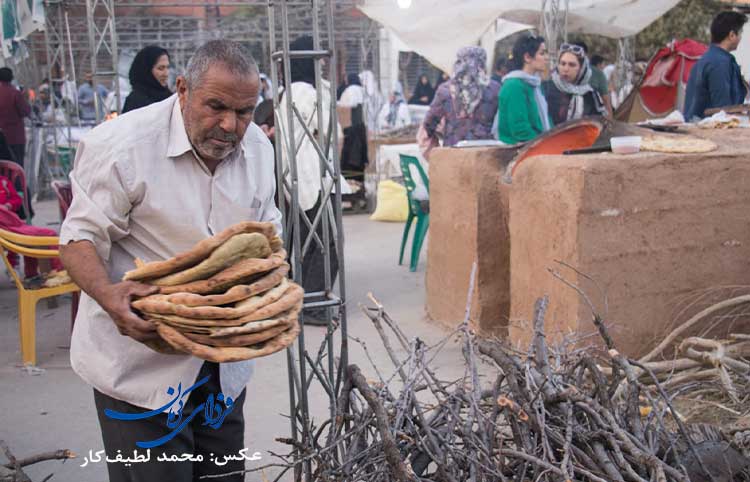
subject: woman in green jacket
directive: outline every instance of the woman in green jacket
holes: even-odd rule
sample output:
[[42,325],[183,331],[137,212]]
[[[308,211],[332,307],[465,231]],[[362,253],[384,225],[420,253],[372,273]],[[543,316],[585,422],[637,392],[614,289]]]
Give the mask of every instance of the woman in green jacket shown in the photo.
[[498,139],[507,144],[513,144],[529,141],[551,128],[552,124],[549,117],[547,103],[541,88],[541,79],[540,74],[546,69],[548,62],[548,55],[543,37],[530,35],[517,39],[512,52],[513,56],[512,60],[515,69],[504,77],[502,88],[499,95],[498,130]]

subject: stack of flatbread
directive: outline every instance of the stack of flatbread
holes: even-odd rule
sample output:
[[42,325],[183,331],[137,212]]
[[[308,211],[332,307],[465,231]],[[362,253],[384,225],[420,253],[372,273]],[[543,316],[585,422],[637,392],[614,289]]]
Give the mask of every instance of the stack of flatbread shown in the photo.
[[134,300],[131,304],[144,318],[155,322],[161,339],[147,343],[152,349],[164,353],[187,353],[212,362],[228,362],[246,360],[272,354],[289,346],[296,338],[299,332],[298,315],[302,307],[304,291],[301,287],[287,279],[289,268],[281,241],[271,223],[243,222],[232,226],[214,236],[197,243],[193,248],[164,261],[146,263],[136,260],[136,269],[126,272],[124,279],[160,286],[160,293]]

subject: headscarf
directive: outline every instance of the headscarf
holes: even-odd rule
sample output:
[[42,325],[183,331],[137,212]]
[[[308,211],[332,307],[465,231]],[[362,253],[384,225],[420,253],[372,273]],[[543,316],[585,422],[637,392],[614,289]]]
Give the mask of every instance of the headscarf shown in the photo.
[[[259,94],[264,100],[273,98],[273,85],[271,79],[265,74],[261,72],[260,77],[261,82],[260,83],[261,88],[260,89]],[[263,85],[263,81],[265,80],[267,86],[264,90]]]
[[[290,60],[291,78],[291,82],[305,82],[313,86],[316,86],[314,60],[311,58],[294,58]],[[314,50],[313,37],[306,35],[298,38],[290,43],[290,51],[301,50]]]
[[600,114],[604,114],[605,110],[598,93],[596,93],[590,83],[592,72],[588,58],[584,55],[578,55],[574,52],[565,50],[560,53],[558,60],[564,53],[569,53],[575,56],[578,60],[581,66],[577,77],[573,84],[561,78],[557,68],[552,72],[551,78],[558,90],[571,96],[567,114],[567,120],[577,119],[582,117],[584,112],[584,96],[592,91],[596,109]]
[[486,53],[483,48],[471,46],[462,48],[458,51],[450,87],[453,100],[457,107],[458,118],[465,118],[471,116],[481,100],[484,89],[489,83],[489,78],[486,73]]
[[393,88],[392,93],[394,96],[394,100],[390,103],[389,108],[389,112],[386,119],[389,126],[394,126],[398,118],[398,112],[400,108],[401,104],[405,104],[405,99],[403,93],[403,89],[402,84],[398,81],[396,81]]
[[541,78],[535,75],[532,75],[522,70],[514,70],[502,78],[504,84],[508,79],[518,78],[525,82],[529,85],[534,88],[535,99],[537,107],[538,114],[542,123],[543,129],[544,131],[548,131],[551,127],[549,116],[548,105],[545,97],[541,89]]
[[173,94],[168,87],[162,86],[159,82],[153,75],[152,70],[160,57],[164,55],[170,56],[166,50],[157,46],[146,46],[137,53],[131,65],[129,72],[129,79],[133,90],[138,90],[142,91],[150,98],[156,102],[164,100]]
[[347,86],[356,85],[361,86],[360,78],[358,74],[348,74],[347,77]]

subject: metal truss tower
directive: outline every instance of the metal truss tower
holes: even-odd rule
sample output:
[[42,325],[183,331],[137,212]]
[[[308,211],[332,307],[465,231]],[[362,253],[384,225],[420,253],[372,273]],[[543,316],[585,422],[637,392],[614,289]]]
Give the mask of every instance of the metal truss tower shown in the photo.
[[[117,110],[119,110],[121,104],[118,74],[118,56],[117,37],[115,25],[115,13],[114,0],[86,0],[86,9],[91,70],[93,78],[92,82],[95,94],[96,123],[100,123],[103,119],[102,115],[103,109],[99,107],[103,102],[96,89],[101,77],[113,77]],[[100,59],[100,53],[104,54],[104,60]]]
[[[560,45],[567,40],[567,18],[569,6],[569,0],[542,0],[542,8],[540,20],[540,32],[545,39],[548,52],[557,52]],[[553,54],[549,62],[555,62],[556,58]]]
[[[337,412],[337,396],[341,388],[348,359],[347,320],[345,306],[345,285],[344,240],[342,221],[341,185],[343,181],[338,154],[336,95],[336,61],[334,35],[334,0],[314,0],[302,1],[268,0],[268,9],[271,58],[271,70],[276,118],[276,146],[279,198],[284,220],[286,242],[296,283],[303,283],[303,256],[311,249],[320,249],[324,255],[323,291],[305,294],[304,308],[324,308],[327,314],[328,329],[322,342],[316,351],[307,350],[303,312],[300,320],[302,328],[295,347],[287,349],[289,380],[291,434],[295,442],[295,458],[300,461],[312,446],[313,429],[308,393],[314,382],[320,384],[328,396],[330,416],[334,418]],[[315,68],[317,126],[324,126],[324,111],[328,113],[328,129],[311,130],[294,102],[291,86],[291,59],[313,59]],[[321,193],[317,212],[311,218],[299,203],[298,150],[301,142],[310,142],[315,149],[320,170]],[[313,51],[290,51],[289,9],[293,6],[305,8],[312,16]],[[295,481],[312,481],[312,466],[307,460],[295,468]],[[331,271],[330,258],[335,255],[338,260],[338,283]],[[327,39],[326,49],[322,45],[321,12]],[[277,37],[277,18],[281,25],[281,36]],[[282,105],[279,88],[282,83],[284,100]],[[323,69],[327,70],[327,82],[323,81]],[[307,227],[307,236],[301,234],[303,225]],[[324,103],[324,90],[328,92],[328,100]],[[283,158],[285,151],[288,158],[285,166]],[[280,83],[279,70],[284,73]]]

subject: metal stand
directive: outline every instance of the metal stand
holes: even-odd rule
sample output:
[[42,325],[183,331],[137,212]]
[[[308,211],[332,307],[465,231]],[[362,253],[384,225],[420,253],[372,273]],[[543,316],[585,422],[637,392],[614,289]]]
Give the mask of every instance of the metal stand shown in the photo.
[[[325,308],[328,324],[327,333],[316,354],[308,352],[305,342],[304,311],[300,319],[302,327],[295,349],[287,349],[289,379],[291,434],[295,442],[295,456],[298,461],[312,445],[313,430],[307,393],[315,379],[328,394],[330,415],[333,419],[337,412],[337,396],[343,382],[344,370],[348,363],[347,321],[345,307],[345,272],[341,198],[342,178],[338,156],[336,97],[336,68],[333,27],[334,0],[312,0],[304,1],[268,0],[268,6],[273,92],[276,120],[277,179],[280,192],[280,206],[284,220],[286,242],[292,264],[294,281],[302,284],[302,262],[304,254],[315,245],[324,253],[324,291],[305,294],[305,308]],[[317,152],[320,165],[321,186],[320,207],[312,220],[299,205],[298,186],[297,151],[300,145],[295,145],[295,118],[304,129],[303,141],[310,141]],[[330,122],[327,134],[322,128],[316,133],[310,131],[295,104],[291,87],[291,58],[314,59],[317,97],[317,119],[319,127],[324,125],[323,109],[328,109]],[[312,14],[313,51],[290,51],[289,6],[301,7]],[[337,294],[330,269],[330,237],[332,232],[339,264]],[[309,460],[295,467],[295,481],[312,481],[312,468]],[[280,118],[279,65],[283,71],[286,123]],[[327,49],[322,48],[320,9],[324,9],[324,20],[327,36]],[[277,13],[281,24],[281,48],[277,48]],[[283,143],[287,143],[288,169],[283,169]],[[300,227],[303,222],[309,229],[309,235],[303,239],[300,235]],[[330,104],[323,104],[323,89],[329,91]],[[340,328],[338,351],[334,345],[334,334]],[[328,69],[328,84],[324,84],[322,73],[324,66]],[[318,226],[322,227],[322,239],[317,233]],[[285,201],[289,202],[289,209],[284,208]],[[325,182],[329,177],[333,183]],[[280,126],[285,133],[282,137]]]
[[[545,39],[548,52],[557,53],[559,46],[567,40],[567,17],[569,6],[569,0],[542,0],[542,10],[540,30]],[[557,60],[556,55],[550,55],[550,61],[553,66]]]
[[[86,0],[86,7],[92,79],[92,87],[94,92],[96,119],[97,124],[104,120],[102,116],[103,106],[103,101],[98,94],[97,89],[101,77],[108,76],[114,78],[114,83],[117,111],[121,104],[120,88],[118,76],[118,57],[117,38],[115,26],[114,0]],[[104,52],[111,63],[107,62],[105,67],[99,68],[99,53]],[[98,9],[105,15],[101,16],[96,15]]]
[[[62,1],[45,0],[45,28],[44,33],[49,85],[50,104],[52,116],[48,124],[44,118],[44,112],[41,113],[41,140],[39,146],[41,153],[33,156],[34,162],[33,170],[35,175],[31,176],[36,183],[32,187],[36,196],[40,197],[47,186],[54,178],[50,164],[52,159],[54,166],[61,166],[60,153],[59,125],[57,115],[59,107],[55,93],[55,83],[59,84],[63,94],[68,71],[66,49],[65,23],[63,19],[65,7]],[[71,137],[70,128],[71,122],[67,108],[63,109],[68,130],[68,143]],[[47,145],[47,130],[52,129],[53,149],[51,153]],[[60,73],[59,78],[55,73]]]
[[616,65],[615,76],[615,83],[618,90],[632,83],[638,79],[632,79],[632,73],[635,57],[634,37],[625,37],[618,40],[618,59]]

